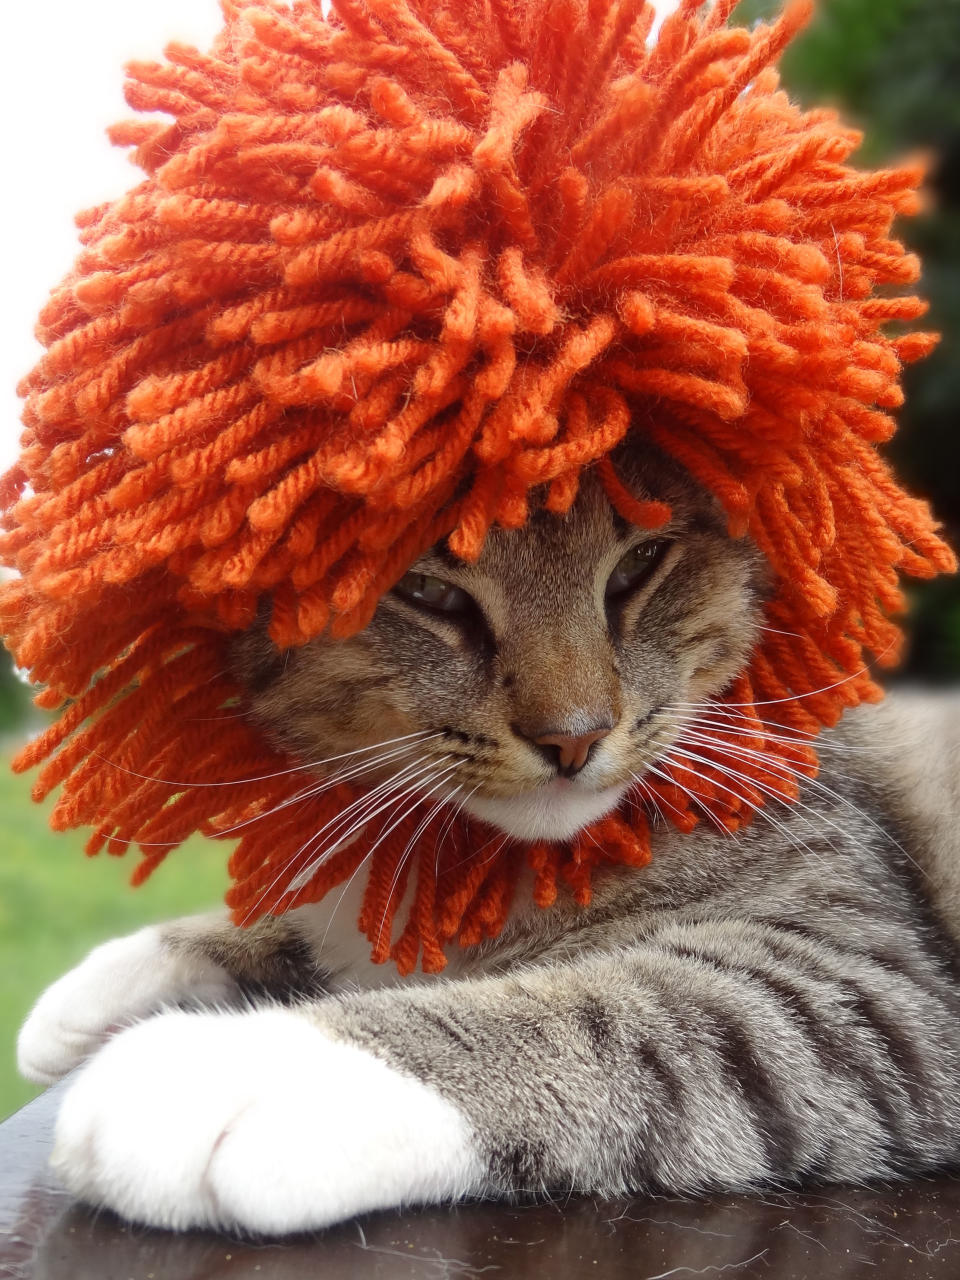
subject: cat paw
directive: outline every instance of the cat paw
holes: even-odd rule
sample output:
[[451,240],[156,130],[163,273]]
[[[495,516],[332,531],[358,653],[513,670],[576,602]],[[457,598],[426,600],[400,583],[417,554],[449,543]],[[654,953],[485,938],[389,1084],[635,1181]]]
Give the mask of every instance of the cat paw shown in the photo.
[[115,939],[95,948],[81,963],[43,992],[22,1027],[16,1044],[19,1073],[38,1084],[52,1084],[94,1053],[112,1032],[124,1024],[168,1004],[188,999],[204,1004],[227,1002],[236,996],[236,986],[222,968],[199,957],[176,953],[165,942],[161,930],[151,926],[129,936]]
[[177,1229],[215,1227],[278,1235],[320,1228],[369,1210],[455,1199],[481,1187],[482,1167],[465,1117],[430,1087],[399,1072],[365,1050],[333,1039],[295,1010],[267,1009],[223,1014],[173,1012],[158,1015],[118,1035],[91,1061],[65,1096],[57,1122],[53,1168],[70,1191],[83,1200],[144,1224]]

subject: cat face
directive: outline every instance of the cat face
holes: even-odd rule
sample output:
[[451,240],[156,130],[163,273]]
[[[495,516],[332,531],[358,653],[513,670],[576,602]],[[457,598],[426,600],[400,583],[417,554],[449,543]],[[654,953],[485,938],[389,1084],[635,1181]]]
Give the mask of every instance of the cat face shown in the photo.
[[674,513],[668,526],[654,532],[632,527],[614,512],[595,474],[586,473],[577,501],[565,517],[536,511],[522,530],[492,529],[477,564],[462,563],[441,545],[428,552],[381,602],[367,630],[345,641],[319,640],[279,656],[260,627],[238,640],[234,659],[252,717],[274,745],[309,763],[384,742],[383,751],[364,754],[361,784],[370,787],[394,778],[397,791],[460,802],[467,812],[519,839],[565,839],[608,812],[678,736],[683,705],[719,693],[744,666],[758,637],[764,584],[762,559],[749,542],[729,538],[719,506],[665,459],[634,450],[615,455],[617,470],[638,496],[666,500]]

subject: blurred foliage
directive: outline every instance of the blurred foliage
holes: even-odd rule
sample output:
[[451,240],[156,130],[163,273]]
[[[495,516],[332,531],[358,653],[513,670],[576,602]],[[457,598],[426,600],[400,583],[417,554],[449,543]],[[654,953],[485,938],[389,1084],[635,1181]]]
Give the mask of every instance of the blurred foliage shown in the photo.
[[[919,151],[930,155],[930,208],[921,217],[905,221],[898,231],[925,264],[921,289],[932,305],[928,325],[942,333],[942,343],[932,357],[908,370],[905,380],[907,402],[900,415],[901,428],[888,453],[909,488],[929,498],[954,547],[960,547],[960,178],[960,0],[819,0],[818,15],[807,31],[787,50],[782,62],[783,84],[803,106],[833,104],[866,134],[853,162],[865,166],[882,164]],[[960,581],[953,579],[911,586],[912,638],[906,675],[960,679]],[[733,19],[748,23],[779,13],[782,0],[742,0]]]
[[13,735],[21,736],[25,727],[36,713],[32,703],[31,689],[18,677],[9,653],[0,646],[0,738]]
[[[40,1091],[17,1075],[13,1048],[16,1034],[34,1000],[45,987],[79,961],[93,945],[156,921],[216,907],[227,885],[224,844],[197,836],[172,854],[142,889],[134,892],[126,883],[137,857],[84,856],[85,831],[52,832],[47,824],[53,798],[40,805],[32,804],[25,778],[12,775],[8,757],[0,752],[0,811],[3,815],[3,837],[0,861],[0,1120]],[[0,1262],[0,1277],[8,1274]]]

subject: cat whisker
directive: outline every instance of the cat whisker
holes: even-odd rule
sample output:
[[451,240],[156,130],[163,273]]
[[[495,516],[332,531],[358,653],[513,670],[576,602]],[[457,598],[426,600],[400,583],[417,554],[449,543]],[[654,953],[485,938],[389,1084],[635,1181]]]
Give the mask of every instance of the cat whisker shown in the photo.
[[[423,756],[416,761],[405,764],[400,770],[368,792],[364,792],[307,839],[286,861],[249,909],[243,922],[250,918],[291,868],[315,842],[344,822],[350,823],[358,811],[375,802],[386,791],[394,788],[399,784],[404,787],[410,779],[411,770],[430,770],[436,762],[430,759],[424,766]],[[328,855],[345,844],[348,837],[341,837],[324,852]],[[355,826],[351,830],[359,830],[363,822]]]
[[695,712],[684,712],[673,716],[676,724],[698,724],[709,725],[727,732],[745,733],[755,737],[759,734],[768,741],[790,746],[803,747],[814,746],[818,753],[827,750],[839,754],[856,755],[861,754],[856,748],[846,744],[815,738],[808,742],[790,736],[790,731],[783,732],[782,727],[774,723],[739,715],[736,720],[731,716],[722,721],[711,719],[708,709],[702,714]]
[[[662,779],[671,785],[677,787],[693,800],[702,806],[702,798],[669,774],[654,764],[648,764],[647,771]],[[729,831],[711,809],[703,809],[708,818],[722,835],[729,835]],[[668,766],[673,765],[683,767],[680,763],[671,759],[669,755],[664,755],[660,760]],[[756,806],[728,788],[721,788],[746,803],[752,808],[757,809]],[[734,810],[734,805],[720,801],[732,814]],[[693,768],[687,771],[704,780],[707,780]],[[670,805],[671,810],[676,813],[681,813],[674,806]]]
[[786,742],[814,746],[819,753],[825,750],[861,757],[866,753],[864,749],[852,743],[835,742],[825,737],[822,730],[816,733],[799,729],[774,721],[766,720],[759,716],[750,716],[721,702],[707,701],[700,704],[686,704],[695,708],[700,707],[705,714],[716,714],[732,726],[741,722],[746,730],[755,732],[758,724],[767,738],[781,738]]
[[589,827],[583,827],[577,835],[585,835],[594,845],[598,849],[603,852],[602,847],[597,839],[590,830]]
[[[427,828],[434,817],[442,810],[444,805],[449,802],[452,796],[444,796],[430,808],[408,840],[393,876],[387,897],[387,905],[391,899],[416,842]],[[388,906],[385,906],[378,930],[375,946],[379,947],[388,914]],[[439,783],[419,799],[421,804],[426,799],[443,783]],[[460,790],[459,786],[452,794],[456,795]],[[410,809],[408,813],[414,810]]]
[[[806,786],[844,807],[874,828],[881,835],[898,849],[917,869],[922,870],[906,849],[871,817],[841,794],[828,786],[819,779],[794,769],[781,757],[712,737],[709,733],[697,734],[696,727],[710,727],[707,721],[694,719],[694,729],[686,728],[678,740],[679,745],[692,736],[702,745],[717,749],[726,754],[732,754],[745,761],[757,761],[770,770],[793,778],[799,787]],[[753,778],[753,785],[770,796],[801,811],[812,813],[846,838],[847,834],[839,824],[798,799],[786,799],[773,788],[765,787]],[[733,726],[714,725],[719,732],[736,732]],[[729,776],[735,775],[728,767],[722,770]],[[740,778],[749,782],[745,775],[736,774]],[[717,762],[711,762],[722,768]]]
[[[793,779],[798,785],[813,781],[806,773],[793,767],[781,756],[755,748],[746,747],[739,743],[727,741],[708,731],[699,731],[695,723],[685,727],[676,741],[679,746],[692,741],[701,745],[715,748],[725,755],[734,754],[744,759],[755,760],[764,767],[781,776]],[[783,796],[784,803],[794,803],[791,797]]]
[[[718,748],[722,751],[748,760],[755,759],[768,768],[790,773],[796,778],[798,785],[806,786],[850,812],[869,825],[887,841],[895,847],[919,870],[924,871],[901,843],[867,813],[847,798],[817,778],[793,771],[781,758],[769,756],[763,752],[736,744],[727,744],[708,735],[693,733],[694,737],[703,745]],[[823,820],[845,835],[841,827],[824,814],[818,814]],[[817,812],[799,800],[786,802],[801,808]]]
[[[734,781],[743,782],[791,809],[806,810],[811,813],[817,813],[801,802],[791,800],[765,784],[724,764],[687,751],[681,747],[675,747],[682,759],[670,762],[687,769],[697,777],[725,791],[748,805],[756,814],[760,815],[779,831],[792,847],[804,849],[814,860],[826,865],[819,855],[785,825],[773,817],[767,806],[754,804],[734,788],[726,787],[715,780],[710,779],[684,762],[691,761],[714,768],[724,776]],[[814,832],[819,828],[804,816],[803,820]],[[828,846],[836,852],[836,847],[827,839]],[[831,824],[844,835],[846,834],[835,824]]]
[[[357,876],[366,865],[373,851],[372,847],[347,879],[337,898],[329,917],[319,944],[319,950],[322,952],[328,934],[341,907],[345,897]],[[454,792],[454,796],[461,788],[457,787]],[[407,848],[404,852],[404,858],[409,848],[409,842]],[[418,835],[420,828],[411,840]],[[442,807],[444,800],[437,807]],[[381,922],[381,931],[383,926]],[[436,808],[431,813],[435,812]]]
[[[410,795],[419,794],[422,783],[433,783],[461,766],[461,762],[455,761],[437,774],[431,772],[436,765],[444,762],[447,757],[442,757],[437,761],[432,761],[418,774],[404,780],[408,785],[412,779],[417,785],[413,787],[408,786],[399,796],[389,796],[372,811],[354,819],[345,832],[340,835],[289,882],[286,892],[294,892],[306,885],[315,873],[333,853],[347,844],[374,818],[395,803],[403,803]],[[379,836],[368,852],[372,853],[385,837],[389,830]],[[307,843],[312,844],[321,835],[322,830]],[[431,775],[424,779],[423,773]]]
[[[709,747],[720,751],[722,758],[704,757],[688,750],[689,738],[679,738],[671,750],[676,750],[684,757],[716,769],[726,777],[743,783],[788,808],[792,810],[816,812],[797,798],[778,790],[776,786],[733,768],[723,756],[735,753],[744,765],[752,762],[721,742],[702,735],[695,735],[694,746]],[[777,776],[786,784],[788,778],[798,785],[806,779],[775,758],[769,758],[757,752],[759,762],[772,771],[780,766]],[[739,795],[740,799],[750,803],[745,796]]]
[[[324,856],[328,856],[346,844],[356,830],[385,810],[393,800],[391,794],[399,787],[403,795],[414,789],[411,784],[419,785],[425,781],[432,781],[432,777],[426,778],[438,764],[446,762],[450,757],[446,754],[437,759],[419,760],[407,766],[353,802],[310,839],[314,840],[326,832],[328,828],[346,825],[347,830],[337,837],[337,841],[324,851]],[[379,806],[368,814],[364,814],[358,825],[358,813],[371,802]]]
[[[399,797],[391,797],[389,803],[399,807],[405,805],[412,798],[413,802],[391,821],[388,819],[378,836],[366,852],[360,866],[364,865],[372,856],[375,851],[400,823],[422,803],[426,797],[418,788],[410,788],[401,793]],[[306,875],[305,884],[333,850],[326,850],[288,886],[288,890],[294,890],[299,886],[296,882]],[[454,762],[438,774],[427,780],[435,782],[459,768],[459,762]],[[370,821],[375,814],[365,820],[363,825]]]
[[337,899],[331,912],[319,944],[319,948],[322,953],[329,931],[348,891],[359,873],[366,865],[373,851],[372,847],[347,879]]
[[224,835],[232,834],[243,827],[279,812],[294,803],[311,799],[344,782],[353,781],[377,770],[390,761],[400,758],[421,744],[409,743],[369,760],[347,766],[342,766],[332,774],[303,789],[265,812],[225,830],[217,834]]
[[[496,841],[499,833],[495,833],[473,853],[453,864],[449,871],[454,871],[480,855]],[[513,839],[508,833],[504,833],[494,853],[491,857],[495,856],[509,841]],[[476,865],[485,865],[490,860],[489,857]]]
[[[665,817],[657,799],[650,785],[642,776],[630,771],[630,775],[636,784],[636,788],[641,792],[644,803],[650,805],[661,823],[665,822]],[[673,806],[668,806],[676,811]],[[639,810],[639,806],[634,806]],[[667,803],[664,797],[664,803]]]
[[678,702],[671,705],[671,712],[695,715],[713,712],[734,718],[749,726],[759,725],[770,728],[787,736],[794,735],[799,744],[805,742],[812,745],[819,736],[820,730],[815,732],[801,729],[778,722],[765,720],[758,715],[751,715],[737,709],[741,707],[753,708],[758,704],[748,703],[728,703],[724,701],[707,700],[699,702]]
[[[477,861],[476,865],[481,867],[487,865],[494,860],[509,842],[513,838],[507,833],[502,833],[492,853],[485,858]],[[477,857],[497,841],[496,833],[477,850]],[[465,859],[453,865],[453,870],[464,864]]]
[[[805,852],[815,861],[825,866],[825,860],[785,825],[774,817],[766,806],[753,803],[736,790],[708,778],[683,760],[674,760],[669,757],[664,757],[665,762],[685,769],[696,777],[728,793],[744,803],[779,833],[788,844],[799,851]],[[710,810],[706,809],[707,814],[711,816],[723,836],[729,838],[730,834]],[[693,800],[702,802],[702,798],[683,785],[675,782]],[[728,772],[727,776],[733,776]]]
[[[217,832],[218,839],[232,835],[246,827],[274,815],[295,804],[309,800],[340,783],[372,772],[388,761],[404,754],[420,744],[410,743],[370,760],[355,764],[342,766],[330,776],[318,779],[263,812]],[[182,841],[144,841],[112,835],[108,838],[124,844],[145,848],[176,848]]]
[[462,812],[466,804],[479,788],[481,784],[478,782],[458,803],[447,817],[437,837],[436,848],[435,875],[439,875],[440,858],[444,842],[453,824]]
[[801,639],[803,638],[799,633],[781,629],[762,624],[758,628],[762,632],[767,632],[772,634],[788,636],[788,637]]
[[371,854],[367,853],[346,880],[335,902],[317,948],[319,955],[323,953],[329,931],[340,908],[355,879],[368,863]]
[[[230,835],[243,828],[271,816],[296,803],[305,801],[322,788],[321,784],[317,783],[304,788],[271,808],[222,831],[216,833],[218,837]],[[172,849],[178,847],[182,842],[181,840],[167,841],[149,841],[124,837],[114,834],[108,834],[105,838],[111,842],[144,849],[153,848],[165,848]]]
[[[505,833],[500,840],[493,851],[480,865],[486,866],[495,859],[503,850],[511,839],[509,835]],[[487,848],[492,841],[487,844],[481,848]]]
[[[755,737],[757,733],[757,722],[761,726],[760,731],[765,740],[790,745],[807,745],[795,743],[793,739],[768,730],[764,721],[753,722],[749,717],[741,717],[737,717],[743,720],[743,727],[726,719],[719,721],[711,719],[705,715],[685,715],[677,718],[686,726],[682,732],[687,732],[689,727],[722,733],[738,733],[748,731]],[[787,767],[807,784],[822,790],[826,785],[804,770],[797,770],[781,757],[776,758],[781,767]],[[862,755],[855,747],[822,741],[815,744],[818,754],[826,747],[855,756]],[[732,749],[734,745],[742,751],[757,750],[740,744],[724,744],[724,749]],[[850,775],[845,773],[832,764],[831,771],[840,777],[849,779]],[[828,793],[839,802],[850,804],[845,798],[827,788]],[[869,821],[868,816],[854,806],[850,805],[854,810]],[[769,762],[772,758],[761,752],[757,754]],[[717,704],[703,704],[710,707]]]
[[179,781],[151,776],[127,768],[95,751],[91,751],[90,755],[119,771],[142,780],[171,786],[180,789],[246,785],[317,768],[336,761],[391,745],[398,742],[416,739],[418,743],[443,735],[424,730],[403,735],[319,760],[309,762],[257,776],[213,782]]
[[[437,859],[435,873],[439,875],[439,861],[443,843],[453,823],[462,811],[464,806],[479,787],[479,782],[454,805],[451,803],[454,798],[463,788],[458,786],[451,795],[443,799],[431,814],[446,804],[451,804],[451,810],[438,834],[436,842],[436,853]],[[321,939],[320,946],[321,952],[333,922],[352,883],[366,864],[369,857],[368,853],[348,878],[334,906]]]
[[[695,729],[687,728],[680,734],[671,748],[683,750],[690,745],[713,748],[719,751],[721,759],[703,758],[701,762],[707,765],[715,765],[719,769],[728,771],[729,776],[739,778],[749,786],[765,792],[785,805],[801,805],[787,790],[781,793],[772,785],[745,773],[739,773],[729,768],[725,757],[734,754],[740,756],[744,764],[748,762],[742,751],[737,751],[737,744],[730,744],[706,734],[697,733]],[[751,756],[786,784],[788,778],[798,786],[806,779],[806,775],[795,769],[780,757],[752,751]]]
[[[862,675],[869,674],[870,667],[864,666],[846,675],[841,679],[819,688],[803,692],[793,693],[784,697],[750,702],[731,702],[724,704],[733,707],[747,706],[752,707],[773,705],[789,702],[800,702],[804,699],[834,690]],[[882,650],[876,653],[875,658],[879,661],[894,648],[893,641]],[[696,705],[692,703],[676,703],[680,707],[692,707]]]

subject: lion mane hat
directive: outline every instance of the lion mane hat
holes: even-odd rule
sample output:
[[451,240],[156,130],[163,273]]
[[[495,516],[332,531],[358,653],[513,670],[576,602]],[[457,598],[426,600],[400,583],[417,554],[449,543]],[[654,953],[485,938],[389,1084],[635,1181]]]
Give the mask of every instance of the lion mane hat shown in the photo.
[[127,196],[81,215],[82,255],[39,317],[46,352],[26,381],[22,459],[3,481],[3,557],[20,575],[2,589],[6,642],[60,719],[19,755],[21,770],[45,760],[34,796],[59,788],[54,827],[92,826],[89,852],[141,846],[137,883],[194,830],[235,839],[228,899],[238,925],[318,899],[362,868],[368,876],[360,919],[376,960],[439,971],[449,942],[474,943],[500,932],[522,870],[532,869],[534,901],[548,907],[561,887],[586,904],[593,870],[603,864],[643,865],[651,854],[647,812],[632,805],[564,844],[512,843],[480,856],[492,833],[472,820],[410,810],[342,847],[322,837],[359,792],[344,781],[320,789],[241,718],[226,650],[269,604],[271,638],[281,648],[358,632],[417,555],[442,538],[460,558],[477,558],[490,526],[522,527],[532,506],[567,512],[585,468],[596,468],[612,504],[629,521],[655,528],[669,512],[625,489],[608,455],[630,433],[642,433],[719,499],[733,535],[750,537],[769,560],[774,588],[761,645],[722,701],[737,711],[727,753],[743,780],[734,791],[721,767],[649,781],[646,793],[684,830],[705,816],[735,831],[767,797],[795,798],[798,776],[816,769],[811,737],[850,706],[880,696],[867,665],[896,656],[901,572],[924,578],[955,566],[925,507],[900,488],[876,448],[894,432],[901,366],[928,353],[935,337],[907,329],[926,309],[908,290],[920,268],[890,232],[895,216],[916,211],[920,166],[865,173],[846,164],[860,138],[829,110],[801,111],[779,89],[773,62],[810,13],[807,0],[751,31],[726,25],[734,0],[683,0],[652,43],[653,8],[642,0],[336,0],[325,18],[319,0],[223,0],[224,26],[209,54],[173,43],[164,60],[129,67],[129,105],[162,116],[113,129],[147,175]]

